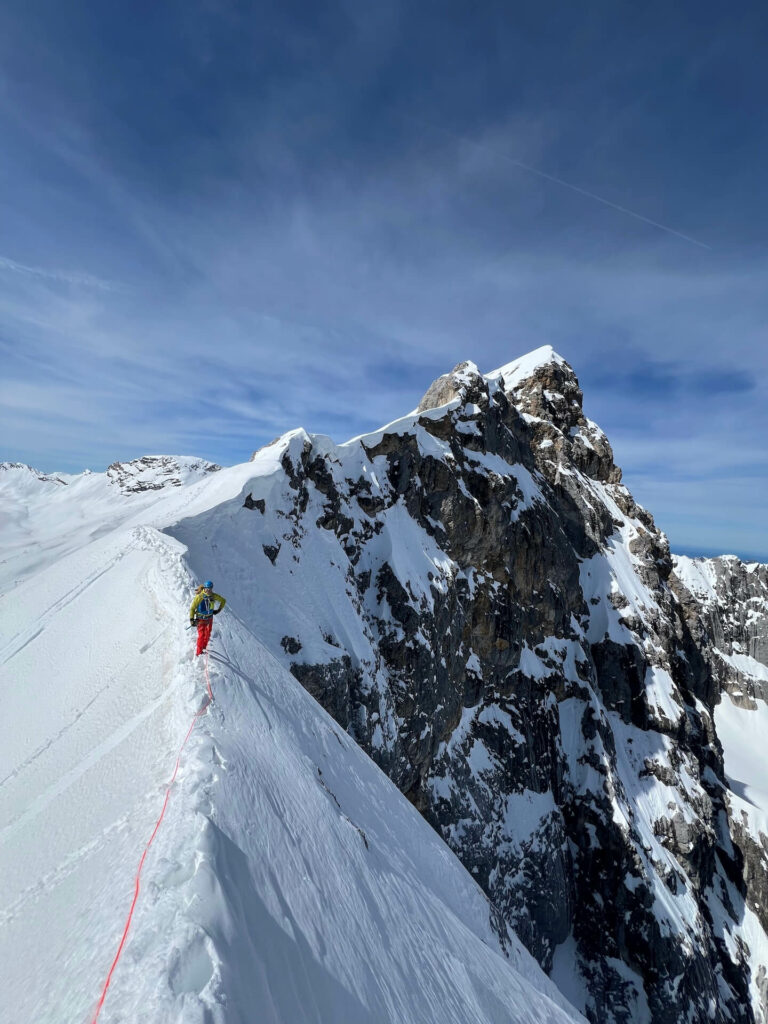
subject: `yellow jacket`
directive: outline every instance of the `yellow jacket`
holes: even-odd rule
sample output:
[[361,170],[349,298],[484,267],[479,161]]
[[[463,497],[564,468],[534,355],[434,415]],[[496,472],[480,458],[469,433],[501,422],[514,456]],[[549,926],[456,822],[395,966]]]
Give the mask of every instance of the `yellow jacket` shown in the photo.
[[208,594],[204,591],[200,591],[193,599],[190,609],[190,619],[193,623],[196,618],[208,619],[214,614],[213,602],[219,602],[219,607],[214,610],[218,612],[225,606],[226,602],[225,598],[217,594],[213,593]]

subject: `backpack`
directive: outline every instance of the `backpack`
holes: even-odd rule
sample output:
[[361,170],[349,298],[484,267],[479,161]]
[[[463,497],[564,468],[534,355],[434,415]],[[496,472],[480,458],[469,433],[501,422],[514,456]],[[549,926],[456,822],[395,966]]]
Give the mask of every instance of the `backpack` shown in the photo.
[[[213,615],[212,602],[210,596],[206,596],[198,603],[195,613],[196,617],[203,618],[207,618]],[[196,596],[204,591],[205,587],[201,585],[196,589]]]

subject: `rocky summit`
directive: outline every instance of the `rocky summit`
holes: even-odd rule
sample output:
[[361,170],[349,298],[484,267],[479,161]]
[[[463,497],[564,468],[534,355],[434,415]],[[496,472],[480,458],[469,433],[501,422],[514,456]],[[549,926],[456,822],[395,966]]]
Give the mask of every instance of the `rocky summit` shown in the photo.
[[[573,1004],[599,1024],[765,1021],[768,1009],[767,825],[757,797],[762,772],[738,749],[745,722],[762,723],[768,682],[768,569],[729,558],[707,561],[672,558],[666,537],[624,486],[607,437],[584,413],[581,389],[573,369],[548,347],[487,374],[464,362],[434,382],[415,411],[377,432],[340,444],[296,430],[254,457],[280,467],[253,479],[242,497],[206,514],[206,537],[228,582],[233,606],[248,607],[249,626],[397,785],[456,853],[488,897],[489,914],[500,936],[511,926]],[[196,530],[183,521],[172,533],[193,546]],[[740,778],[731,771],[729,750],[744,762]]]

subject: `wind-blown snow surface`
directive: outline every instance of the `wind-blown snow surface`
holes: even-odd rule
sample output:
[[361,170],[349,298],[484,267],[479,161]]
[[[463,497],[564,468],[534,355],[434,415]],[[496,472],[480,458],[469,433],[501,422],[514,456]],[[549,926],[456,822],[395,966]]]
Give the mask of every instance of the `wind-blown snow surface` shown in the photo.
[[[218,1024],[406,1024],[580,1020],[512,935],[503,950],[484,894],[418,813],[272,656],[240,618],[235,600],[216,622],[209,670],[216,700],[191,737],[163,824],[147,860],[136,914],[100,1020],[107,1022],[214,1022]],[[0,474],[3,528],[0,570],[0,683],[3,705],[0,746],[0,962],[3,966],[3,1019],[15,1024],[89,1021],[126,919],[139,855],[153,828],[180,741],[204,696],[203,665],[192,658],[192,634],[184,631],[194,575],[206,575],[206,512],[276,478],[288,437],[246,465],[214,473],[204,468],[171,487],[130,492],[104,475],[41,478],[24,467],[4,467]],[[196,544],[192,565],[185,545],[162,531],[187,519]]]

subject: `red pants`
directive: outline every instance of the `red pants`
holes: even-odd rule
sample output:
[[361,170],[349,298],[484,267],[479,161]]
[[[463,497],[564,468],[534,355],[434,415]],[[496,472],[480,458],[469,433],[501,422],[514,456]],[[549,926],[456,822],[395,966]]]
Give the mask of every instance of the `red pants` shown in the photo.
[[211,635],[212,625],[212,618],[199,620],[197,625],[198,629],[196,656],[198,656],[206,649]]

